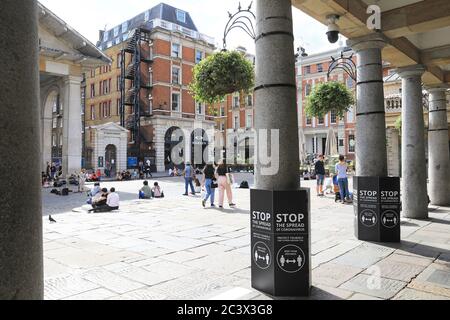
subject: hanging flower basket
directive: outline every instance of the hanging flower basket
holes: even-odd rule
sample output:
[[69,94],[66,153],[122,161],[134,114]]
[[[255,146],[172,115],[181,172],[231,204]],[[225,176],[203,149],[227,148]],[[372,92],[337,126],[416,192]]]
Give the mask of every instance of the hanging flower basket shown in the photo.
[[254,67],[241,53],[234,51],[232,52],[219,52],[212,55],[205,59],[195,66],[193,73],[193,81],[189,87],[194,99],[201,102],[212,104],[220,101],[228,94],[241,91],[248,92],[254,87],[255,78]]
[[353,93],[341,82],[326,82],[318,85],[311,93],[308,97],[305,110],[307,117],[313,117],[322,118],[331,112],[335,112],[338,118],[343,118],[345,114],[355,102]]

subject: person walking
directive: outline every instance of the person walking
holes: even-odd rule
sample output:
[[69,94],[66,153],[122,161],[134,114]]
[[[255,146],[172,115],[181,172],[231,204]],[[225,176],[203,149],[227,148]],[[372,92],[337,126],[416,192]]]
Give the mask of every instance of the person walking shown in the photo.
[[151,171],[151,161],[149,159],[146,161],[145,170],[145,175],[147,179],[153,177]]
[[339,163],[337,163],[335,167],[337,175],[340,192],[341,200],[341,204],[345,204],[346,200],[349,201],[350,199],[350,195],[348,183],[348,178],[347,173],[348,167],[345,161],[345,157],[341,155],[339,158]]
[[207,200],[210,199],[211,207],[215,208],[215,191],[216,187],[215,183],[216,179],[215,174],[215,169],[213,164],[207,164],[204,169],[203,172],[203,184],[205,187],[206,193],[204,198],[202,201],[202,207],[206,207]]
[[324,189],[323,191],[325,176],[326,172],[325,171],[324,160],[324,156],[320,155],[318,160],[316,161],[315,166],[315,171],[317,183],[317,196],[324,196]]
[[217,178],[219,190],[219,208],[223,208],[225,192],[227,193],[227,197],[229,204],[230,207],[232,208],[236,206],[233,202],[233,196],[231,188],[231,184],[226,164],[222,161],[221,163],[217,169]]
[[195,189],[193,184],[194,172],[194,171],[190,163],[191,162],[187,162],[185,168],[183,172],[183,176],[185,180],[185,193],[182,195],[187,196],[188,196],[188,189],[190,186],[191,190],[191,194],[195,196],[196,194]]

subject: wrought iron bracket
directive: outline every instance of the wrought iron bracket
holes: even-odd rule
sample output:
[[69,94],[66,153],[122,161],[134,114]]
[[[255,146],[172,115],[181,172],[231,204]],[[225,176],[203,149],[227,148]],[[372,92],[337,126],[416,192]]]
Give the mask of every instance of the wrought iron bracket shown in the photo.
[[348,57],[345,56],[343,51],[340,57],[337,58],[331,57],[332,61],[329,67],[327,75],[327,79],[329,80],[331,75],[334,71],[339,69],[344,71],[350,78],[356,82],[357,80],[357,67],[353,60],[353,53]]
[[256,20],[256,15],[251,11],[253,3],[253,0],[247,9],[243,9],[240,2],[239,4],[237,12],[233,14],[228,11],[229,20],[225,28],[223,40],[223,50],[226,51],[227,49],[227,37],[230,32],[235,29],[241,29],[254,40],[256,39],[256,35],[255,28],[254,24]]

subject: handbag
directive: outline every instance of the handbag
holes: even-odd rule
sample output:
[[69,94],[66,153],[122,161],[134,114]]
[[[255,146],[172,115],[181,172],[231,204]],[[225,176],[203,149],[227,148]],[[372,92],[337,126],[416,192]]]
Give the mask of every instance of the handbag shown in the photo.
[[211,184],[211,188],[213,189],[217,189],[218,188],[218,184],[216,179],[213,179]]

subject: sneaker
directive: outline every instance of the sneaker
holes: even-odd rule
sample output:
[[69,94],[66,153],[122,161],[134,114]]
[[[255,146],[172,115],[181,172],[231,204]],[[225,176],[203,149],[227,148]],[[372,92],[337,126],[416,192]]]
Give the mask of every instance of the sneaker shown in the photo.
[[191,193],[191,195],[195,196],[197,194],[195,193]]
[[183,196],[188,196],[188,194],[183,194]]
[[231,204],[228,205],[233,208],[234,207],[236,207],[236,204],[231,203]]
[[211,208],[215,208],[217,207],[213,204],[211,204]]
[[203,200],[202,203],[202,205],[205,209],[206,205],[206,200]]
[[219,206],[220,209],[223,209],[223,206]]

